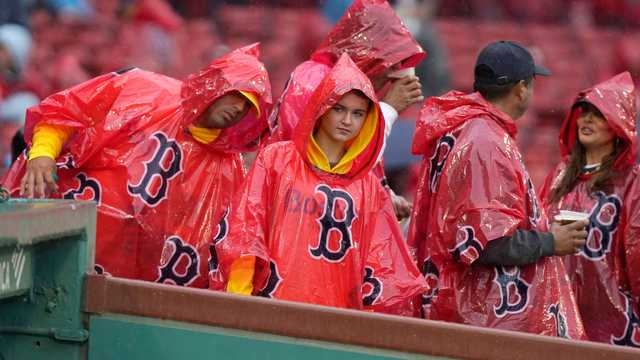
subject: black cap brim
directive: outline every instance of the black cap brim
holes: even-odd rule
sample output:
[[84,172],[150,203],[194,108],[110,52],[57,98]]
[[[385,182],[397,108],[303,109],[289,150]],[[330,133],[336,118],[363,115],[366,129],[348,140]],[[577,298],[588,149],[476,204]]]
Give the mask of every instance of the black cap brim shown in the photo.
[[550,70],[538,65],[535,65],[534,68],[534,74],[536,75],[547,76],[551,75],[551,74]]

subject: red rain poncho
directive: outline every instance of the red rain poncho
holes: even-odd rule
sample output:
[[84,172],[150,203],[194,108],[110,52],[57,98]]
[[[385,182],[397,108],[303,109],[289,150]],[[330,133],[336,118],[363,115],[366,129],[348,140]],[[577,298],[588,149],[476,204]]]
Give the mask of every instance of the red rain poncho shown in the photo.
[[[207,288],[210,267],[215,278],[217,267],[217,259],[211,245],[226,235],[225,213],[232,198],[240,189],[244,173],[240,152],[253,150],[259,145],[257,141],[268,128],[264,114],[270,109],[270,87],[266,70],[258,60],[259,46],[255,44],[235,51],[215,61],[183,82],[161,75],[137,69],[104,75],[49,97],[28,112],[25,138],[30,140],[34,126],[38,123],[75,127],[75,132],[66,144],[58,161],[59,192],[52,197],[98,201],[96,252],[96,267],[98,271],[116,276]],[[258,120],[253,109],[234,127],[222,130],[213,142],[205,144],[196,141],[187,129],[215,99],[232,90],[251,92],[258,97],[262,115]],[[22,156],[4,180],[4,185],[16,194],[25,169],[26,160]]]
[[636,107],[633,81],[628,73],[622,73],[579,94],[574,103],[587,102],[598,108],[620,140],[623,149],[614,164],[615,173],[609,194],[601,191],[589,192],[588,185],[591,175],[581,175],[574,188],[557,203],[552,202],[552,191],[562,178],[568,163],[567,156],[571,153],[577,137],[577,119],[580,115],[580,108],[574,106],[563,124],[560,136],[561,153],[565,158],[549,176],[542,190],[543,201],[550,217],[556,215],[560,209],[590,213],[590,219],[588,241],[577,255],[564,257],[565,266],[570,277],[587,334],[590,340],[614,344],[640,347],[640,186],[639,167],[635,164],[637,144],[636,137]]
[[[218,250],[222,271],[227,273],[235,260],[242,256],[253,256],[257,257],[253,294],[281,299],[354,309],[367,308],[390,313],[413,315],[412,299],[424,290],[424,282],[401,239],[397,222],[389,224],[381,209],[388,200],[388,195],[370,170],[375,163],[383,141],[384,124],[380,116],[380,110],[370,81],[345,54],[319,86],[312,98],[295,132],[295,140],[273,143],[261,151],[247,177],[239,202],[233,204],[230,217],[228,238],[219,243]],[[317,120],[348,92],[355,89],[360,90],[373,102],[371,108],[377,118],[375,127],[370,128],[371,139],[352,161],[348,171],[343,176],[322,171],[313,166],[307,151]]]
[[415,67],[426,55],[386,0],[356,0],[345,13],[328,36],[312,55],[311,59],[299,65],[293,72],[269,120],[272,131],[270,142],[291,140],[295,129],[313,92],[329,72],[342,53],[347,53],[362,71],[371,78],[381,74],[397,63],[401,63],[400,68]]
[[476,261],[488,242],[506,236],[511,236],[517,229],[547,231],[547,219],[543,210],[538,207],[538,200],[515,142],[516,128],[513,120],[488,102],[478,93],[469,94],[453,91],[441,97],[430,98],[422,108],[413,141],[413,153],[424,156],[413,212],[408,245],[415,250],[430,288],[422,299],[425,318],[487,327],[574,338],[584,338],[584,331],[562,262],[560,257],[544,257],[529,266],[495,267],[485,266]]

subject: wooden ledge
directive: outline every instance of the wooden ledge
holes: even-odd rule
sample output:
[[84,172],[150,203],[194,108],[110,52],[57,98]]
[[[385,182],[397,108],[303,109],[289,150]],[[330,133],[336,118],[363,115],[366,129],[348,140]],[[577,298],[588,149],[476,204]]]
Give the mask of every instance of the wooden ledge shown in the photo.
[[261,298],[240,296],[220,292],[163,285],[154,283],[93,275],[87,275],[85,311],[97,314],[123,314],[200,324],[299,338],[430,355],[469,359],[525,360],[556,359],[567,359],[594,360],[599,359],[640,360],[640,350],[582,341],[577,341],[433,321],[392,316]]

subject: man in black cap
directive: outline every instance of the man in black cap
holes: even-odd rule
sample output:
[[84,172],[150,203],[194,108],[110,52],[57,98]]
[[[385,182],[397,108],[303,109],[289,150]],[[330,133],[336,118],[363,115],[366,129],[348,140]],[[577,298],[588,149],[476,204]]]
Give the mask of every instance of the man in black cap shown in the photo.
[[528,108],[533,92],[534,79],[538,75],[550,75],[549,71],[536,65],[528,50],[514,42],[500,41],[488,45],[479,54],[475,68],[474,93],[469,94],[453,91],[443,96],[428,99],[419,117],[413,142],[413,152],[424,157],[421,176],[410,228],[409,243],[416,251],[425,276],[429,282],[429,290],[422,300],[425,318],[548,335],[584,338],[584,331],[561,260],[557,255],[573,254],[586,241],[585,220],[562,226],[555,224],[549,231],[544,210],[539,207],[536,194],[515,141],[517,131],[515,122]]

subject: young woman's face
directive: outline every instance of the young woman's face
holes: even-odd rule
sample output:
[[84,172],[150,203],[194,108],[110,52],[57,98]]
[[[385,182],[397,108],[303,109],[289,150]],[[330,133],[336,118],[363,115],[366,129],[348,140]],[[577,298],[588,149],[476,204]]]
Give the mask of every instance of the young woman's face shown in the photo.
[[580,105],[582,112],[577,121],[577,125],[578,139],[583,146],[588,149],[593,149],[612,144],[616,136],[613,130],[604,117],[596,107],[588,103],[584,103]]
[[356,137],[363,125],[368,113],[369,103],[369,99],[360,96],[353,92],[349,92],[342,97],[334,106],[322,115],[320,124],[317,135],[327,138],[336,143],[344,143]]

